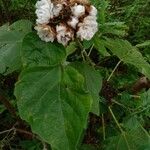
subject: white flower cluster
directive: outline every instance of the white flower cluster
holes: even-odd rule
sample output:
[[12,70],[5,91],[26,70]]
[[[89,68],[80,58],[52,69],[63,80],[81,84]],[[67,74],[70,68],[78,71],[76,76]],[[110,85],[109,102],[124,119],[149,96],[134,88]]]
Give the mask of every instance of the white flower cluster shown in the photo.
[[93,6],[89,4],[88,0],[83,0],[88,2],[83,4],[81,0],[52,0],[54,1],[48,0],[41,0],[36,3],[36,13],[37,17],[35,30],[37,30],[37,33],[41,39],[42,40],[48,42],[52,42],[55,40],[64,45],[64,46],[68,44],[68,42],[74,39],[75,38],[79,38],[82,40],[90,40],[98,30],[98,24],[96,20],[97,19],[96,14],[97,16],[97,9]]

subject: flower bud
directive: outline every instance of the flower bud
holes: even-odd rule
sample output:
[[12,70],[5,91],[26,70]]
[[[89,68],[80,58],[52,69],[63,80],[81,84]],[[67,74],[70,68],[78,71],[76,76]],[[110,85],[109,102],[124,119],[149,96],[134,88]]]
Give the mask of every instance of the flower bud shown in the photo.
[[72,12],[75,17],[80,17],[85,14],[85,7],[83,5],[79,5],[75,4],[71,9]]
[[67,24],[73,28],[76,29],[76,27],[79,21],[77,17],[72,16],[71,18],[72,19],[68,21]]
[[81,39],[82,40],[86,39],[84,40],[90,40],[98,30],[98,23],[96,21],[96,17],[92,16],[87,16],[86,18],[85,16],[83,23],[79,23],[78,25],[79,29],[77,33],[77,37]]
[[64,45],[65,47],[67,45],[69,41],[73,39],[74,35],[73,31],[69,28],[68,28],[63,24],[59,25],[56,26],[57,38],[58,43],[60,43]]
[[55,34],[53,30],[50,26],[46,25],[39,25],[35,27],[35,30],[37,30],[37,33],[41,39],[42,40],[46,42],[53,42],[55,38]]
[[60,12],[63,8],[63,5],[61,4],[56,4],[58,5],[54,6],[53,11],[53,13],[55,17],[59,16]]
[[46,24],[50,21],[48,20],[53,17],[52,8],[53,10],[53,3],[51,3],[51,0],[40,0],[42,1],[38,1],[36,4],[36,12],[35,12],[37,16],[38,17],[36,21],[38,25],[39,24]]
[[97,14],[97,9],[93,6],[90,7],[91,9],[89,13],[89,15],[94,16],[98,15]]

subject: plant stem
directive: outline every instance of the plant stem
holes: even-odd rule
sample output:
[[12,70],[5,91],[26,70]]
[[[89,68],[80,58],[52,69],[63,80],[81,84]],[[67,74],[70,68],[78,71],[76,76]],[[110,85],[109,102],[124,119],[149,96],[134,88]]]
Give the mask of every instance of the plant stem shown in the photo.
[[129,108],[127,108],[124,104],[117,102],[119,101],[113,100],[111,101],[118,105],[128,110],[129,111],[130,111]]
[[95,44],[93,44],[90,49],[89,53],[88,54],[89,57],[93,49],[94,45]]
[[34,137],[34,134],[28,131],[21,129],[15,128],[16,131],[22,133],[26,134],[27,135],[31,135],[29,136]]
[[[77,43],[82,51],[81,50],[81,55],[83,59],[83,61],[87,61],[86,60],[93,66],[95,66],[95,65],[90,58],[87,53],[85,48],[83,46],[79,40],[77,40]],[[94,45],[93,44],[93,46],[94,46]]]
[[10,133],[12,131],[16,131],[24,134],[31,135],[29,136],[34,137],[36,136],[32,133],[28,131],[21,129],[16,128],[13,126],[12,128],[4,131],[0,132],[0,136],[1,134]]
[[0,132],[0,135],[3,134],[10,132],[14,130],[14,128],[13,128],[3,131]]
[[[139,99],[142,97],[138,95],[130,95],[132,98]],[[117,94],[120,96],[122,96],[122,94],[120,93]]]
[[106,138],[105,127],[104,115],[102,113],[102,123],[103,135],[103,140],[107,139]]
[[108,107],[111,114],[113,118],[119,129],[121,133],[125,133],[124,132],[120,125],[113,112],[110,106]]
[[122,61],[123,60],[120,60],[115,67],[108,78],[107,81],[108,82],[111,78],[118,67]]
[[0,95],[0,100],[10,113],[10,114],[20,122],[22,122],[22,121],[18,116],[16,113],[16,110],[15,109],[9,101],[10,100],[7,100],[4,96]]
[[112,110],[110,106],[108,107],[111,114],[113,118],[121,133],[124,138],[124,139],[126,142],[128,149],[129,150],[131,150],[126,137],[125,133],[121,127],[119,123]]

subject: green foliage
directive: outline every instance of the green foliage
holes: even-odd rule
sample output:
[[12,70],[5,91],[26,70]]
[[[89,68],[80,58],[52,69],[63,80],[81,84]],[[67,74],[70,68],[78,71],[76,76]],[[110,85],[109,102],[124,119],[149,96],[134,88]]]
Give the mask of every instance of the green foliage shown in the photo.
[[91,98],[88,94],[83,88],[84,80],[82,76],[74,69],[71,67],[62,68],[58,66],[54,68],[44,67],[38,67],[26,69],[21,73],[20,78],[16,86],[15,94],[18,100],[18,105],[20,116],[27,121],[31,125],[33,132],[37,133],[46,141],[51,144],[52,148],[57,149],[62,149],[66,150],[75,149],[78,142],[83,129],[86,127],[86,124],[88,113],[91,108]]
[[65,48],[61,45],[57,43],[53,44],[54,43],[46,43],[40,40],[36,33],[28,33],[30,34],[26,35],[23,41],[22,46],[22,56],[23,64],[26,66],[30,65],[35,66],[52,66],[57,65],[62,62],[65,58],[66,57],[66,53]]
[[21,20],[9,26],[7,24],[1,27],[0,32],[0,73],[7,74],[11,73],[12,72],[21,68],[21,54],[20,56],[21,51],[22,41],[24,37],[27,33],[31,31],[31,27],[32,25],[30,21],[25,20]]
[[[150,54],[149,49],[150,43],[148,35],[149,31],[149,15],[147,10],[150,2],[146,0],[135,0],[132,2],[128,0],[120,1],[115,1],[98,0],[90,1],[98,8],[98,16],[99,30],[93,38],[89,41],[83,41],[75,40],[65,47],[57,43],[43,42],[32,29],[32,25],[31,21],[35,21],[34,14],[34,5],[35,1],[10,0],[6,2],[4,0],[0,2],[0,12],[4,12],[0,18],[0,23],[4,25],[0,27],[0,101],[1,99],[1,94],[5,93],[6,97],[10,98],[7,90],[14,92],[13,99],[16,99],[13,103],[17,105],[17,114],[27,123],[21,126],[27,131],[21,129],[17,141],[11,141],[17,134],[16,128],[20,125],[18,118],[6,116],[9,112],[14,115],[14,109],[12,112],[11,101],[4,103],[6,107],[0,103],[0,119],[2,120],[0,124],[0,144],[7,145],[11,148],[11,143],[17,143],[18,147],[12,149],[62,150],[148,150],[150,146],[149,126],[150,106],[150,92],[149,88],[150,70]],[[146,81],[140,85],[140,91],[133,92],[132,88],[136,86],[137,82],[143,76],[147,77]],[[12,77],[14,72],[17,72],[14,82]],[[4,120],[4,126],[9,122],[14,122],[10,125],[3,127]],[[5,22],[13,22],[11,25]],[[23,137],[19,136],[23,132]],[[6,130],[3,134],[4,128]],[[33,135],[32,137],[27,137]]]
[[135,117],[130,117],[132,118],[128,118],[124,124],[126,131],[116,136],[109,138],[108,141],[106,141],[108,145],[107,145],[105,149],[112,150],[117,150],[115,149],[122,150],[136,150],[149,149],[150,143],[150,137],[145,130],[139,123]]
[[99,115],[99,92],[102,86],[102,78],[99,72],[97,71],[93,68],[86,64],[82,63],[73,63],[72,65],[84,76],[85,80],[85,84],[86,84],[85,86],[87,90],[88,90],[91,95],[93,99],[93,104],[92,109],[91,111],[96,114]]
[[126,63],[132,64],[133,65],[139,69],[139,71],[140,71],[144,74],[149,78],[150,78],[150,67],[149,63],[146,62],[140,52],[127,41],[118,39],[114,40],[110,39],[107,39],[106,42],[106,47],[110,49],[113,53],[114,54],[120,58],[120,60]]

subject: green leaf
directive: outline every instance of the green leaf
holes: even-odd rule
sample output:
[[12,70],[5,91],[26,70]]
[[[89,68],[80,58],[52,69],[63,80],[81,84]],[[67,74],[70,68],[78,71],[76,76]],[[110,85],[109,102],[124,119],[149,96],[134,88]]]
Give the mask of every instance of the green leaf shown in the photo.
[[67,56],[73,53],[73,51],[74,53],[77,48],[77,43],[75,42],[71,42],[66,48]]
[[66,56],[65,48],[60,44],[56,43],[50,43],[52,42],[47,43],[43,41],[40,40],[36,33],[32,32],[25,36],[24,41],[23,39],[22,50],[22,57],[23,63],[26,67],[26,65],[35,66],[52,66],[60,64],[65,58]]
[[83,46],[85,49],[89,49],[93,44],[93,41],[91,39],[90,41],[84,40],[83,42]]
[[147,76],[149,79],[150,77],[150,66],[148,62],[146,62],[146,61],[140,52],[133,46],[127,41],[126,40],[114,39],[116,40],[111,39],[107,39],[105,45],[108,48],[112,51],[112,53],[119,57],[122,61],[126,63],[131,64],[138,68],[140,72]]
[[104,45],[104,40],[101,39],[97,36],[96,35],[93,39],[94,46],[97,50],[98,52],[104,56],[110,56],[110,55],[107,51]]
[[7,108],[3,105],[0,105],[0,114],[4,112],[6,109]]
[[[136,118],[135,116],[128,116],[123,120],[123,124],[122,124],[125,130],[126,131],[116,136],[111,137],[107,139],[106,144],[107,144],[105,149],[108,150],[140,150],[146,150],[150,145],[150,137],[148,133],[142,126]],[[143,148],[145,149],[142,149]]]
[[19,145],[23,148],[21,149],[28,150],[41,150],[42,148],[41,144],[42,145],[39,141],[34,140],[21,140],[19,143]]
[[[16,70],[20,69],[21,65],[21,58],[20,54],[22,41],[25,35],[26,34],[31,31],[31,22],[26,20],[27,21],[23,21],[23,20],[15,23],[10,26],[7,25],[0,27],[0,73],[7,75],[8,74]],[[21,22],[22,27],[19,28],[19,25],[17,26],[14,24],[21,24],[18,22]],[[28,26],[26,29],[26,25],[28,24]],[[19,30],[20,29],[22,30]]]
[[91,98],[87,92],[83,89],[84,83],[84,79],[82,75],[78,71],[73,68],[69,66],[64,68],[57,66],[53,68],[47,67],[35,67],[26,69],[21,73],[20,78],[16,86],[15,90],[15,94],[18,100],[18,107],[20,116],[30,124],[33,132],[34,132],[41,136],[44,140],[51,144],[52,149],[61,150],[75,150],[78,143],[83,130],[86,126],[88,114],[91,108]]
[[[126,132],[117,136],[112,137],[107,139],[105,150],[146,150],[150,145],[150,138],[148,134],[144,132],[147,132],[143,130],[143,129],[139,127],[138,129],[132,130],[128,132]],[[144,148],[144,149],[141,148],[145,147]]]
[[93,103],[91,111],[96,114],[99,115],[99,100],[100,102],[99,93],[100,92],[102,85],[102,78],[99,72],[97,71],[92,67],[87,64],[83,63],[75,62],[77,63],[73,63],[72,66],[78,70],[84,77],[86,82],[85,81],[85,86],[87,90],[88,90],[91,95],[93,99]]
[[103,35],[106,34],[104,35],[108,34],[111,35],[109,34],[114,35],[120,37],[122,37],[126,35],[127,35],[127,33],[128,27],[122,22],[108,22],[102,25],[101,26],[101,32]]
[[137,44],[136,47],[141,48],[147,47],[150,46],[150,40],[148,40],[140,44]]
[[150,88],[149,90],[141,94],[140,98],[141,100],[141,106],[150,106]]
[[10,30],[13,30],[22,32],[26,34],[30,31],[31,31],[32,23],[30,21],[26,20],[20,20],[16,22],[15,22],[10,26]]

